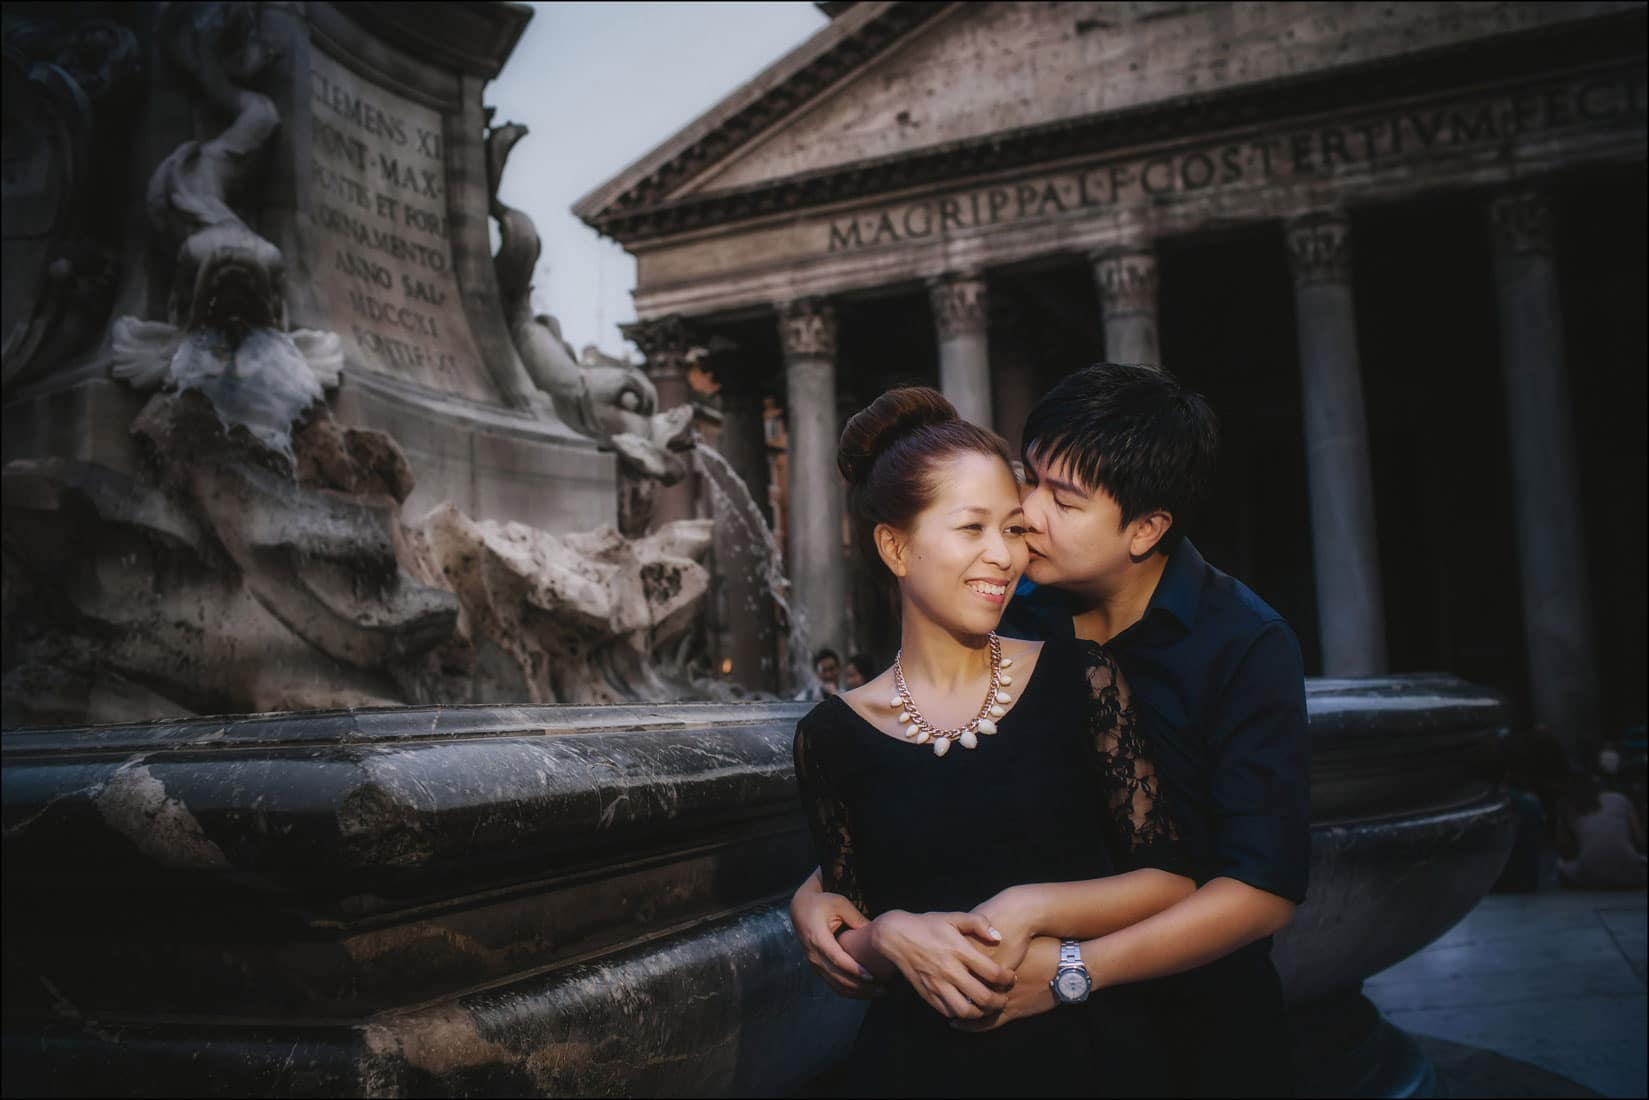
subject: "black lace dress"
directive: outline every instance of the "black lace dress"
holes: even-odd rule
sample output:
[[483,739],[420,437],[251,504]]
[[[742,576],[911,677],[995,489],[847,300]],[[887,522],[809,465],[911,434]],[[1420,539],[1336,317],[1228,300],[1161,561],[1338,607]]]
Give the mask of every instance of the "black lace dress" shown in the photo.
[[[1175,868],[1176,831],[1134,728],[1125,688],[1104,649],[1083,641],[1048,641],[1014,705],[974,751],[955,746],[945,757],[877,730],[840,698],[827,698],[799,723],[795,740],[797,774],[827,890],[844,895],[869,917],[897,908],[913,912],[968,910],[1012,884],[1092,879],[1141,865]],[[1155,1092],[1160,1068],[1148,1053],[1154,1038],[1130,988],[1099,990],[1082,1006],[1063,1006],[981,1035],[957,1032],[897,976],[886,995],[871,1002],[846,1068],[851,1093],[869,1095],[1143,1095]]]

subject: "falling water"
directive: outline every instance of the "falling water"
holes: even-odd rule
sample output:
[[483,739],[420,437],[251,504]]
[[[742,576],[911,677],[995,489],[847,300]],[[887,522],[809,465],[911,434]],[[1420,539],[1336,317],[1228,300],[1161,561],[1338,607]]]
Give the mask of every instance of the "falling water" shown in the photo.
[[750,545],[756,549],[760,573],[774,601],[788,623],[787,646],[791,690],[804,689],[810,691],[818,685],[810,657],[811,650],[807,639],[805,612],[792,608],[789,600],[790,584],[784,572],[782,556],[773,533],[744,481],[718,451],[701,442],[694,445],[710,484],[717,517],[731,516],[743,528]]

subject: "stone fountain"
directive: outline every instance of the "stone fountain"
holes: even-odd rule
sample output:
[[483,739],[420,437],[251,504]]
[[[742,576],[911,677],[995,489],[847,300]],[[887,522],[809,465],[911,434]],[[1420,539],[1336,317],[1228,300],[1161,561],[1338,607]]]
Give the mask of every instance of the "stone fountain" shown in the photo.
[[[656,487],[683,476],[693,443],[689,411],[663,407],[646,373],[622,362],[578,358],[529,300],[539,240],[529,219],[497,200],[498,182],[524,127],[493,124],[481,100],[530,16],[518,5],[316,4],[11,5],[5,14],[4,617],[4,1092],[145,1095],[770,1095],[805,1088],[843,1054],[862,1006],[835,998],[801,964],[783,901],[813,863],[789,759],[799,704],[688,702],[675,658],[706,593],[709,521],[651,522]],[[1477,902],[1505,860],[1513,824],[1491,772],[1504,701],[1456,679],[1392,677],[1311,684],[1314,826],[1311,894],[1276,951],[1302,1030],[1300,1088],[1321,1095],[1420,1095],[1435,1085],[1417,1051],[1359,996],[1359,982],[1437,937]],[[752,547],[753,571],[783,606],[778,552],[732,470],[708,453],[696,460]]]
[[[540,245],[531,220],[496,197],[507,156],[526,128],[489,125],[479,88],[502,65],[529,15],[517,6],[444,7],[432,24],[403,20],[372,6],[141,5],[125,18],[53,26],[48,15],[7,17],[7,119],[26,130],[17,188],[8,183],[5,384],[5,714],[8,723],[75,722],[348,706],[496,700],[597,703],[685,697],[691,689],[661,671],[693,625],[708,586],[709,521],[650,524],[651,486],[681,479],[692,440],[690,406],[662,409],[646,372],[632,365],[580,365],[551,317],[532,315],[530,278]],[[129,224],[98,227],[84,212],[102,203],[133,209]],[[489,212],[503,241],[496,257],[486,251]]]

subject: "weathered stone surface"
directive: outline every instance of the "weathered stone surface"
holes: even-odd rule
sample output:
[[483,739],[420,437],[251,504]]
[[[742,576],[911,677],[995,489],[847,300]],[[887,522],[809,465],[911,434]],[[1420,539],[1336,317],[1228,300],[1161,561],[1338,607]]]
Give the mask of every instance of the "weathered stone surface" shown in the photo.
[[[612,450],[634,477],[679,478],[691,436],[691,408],[661,410],[638,367],[574,366],[568,391],[540,392],[518,358],[509,325],[555,335],[527,306],[537,237],[498,207],[506,245],[495,270],[485,222],[503,160],[486,163],[478,78],[498,72],[530,13],[512,5],[426,7],[416,29],[375,5],[260,8],[218,2],[151,5],[132,29],[100,21],[66,32],[7,15],[8,134],[18,124],[17,183],[7,194],[6,485],[4,711],[8,722],[68,722],[484,698],[547,702],[692,697],[660,649],[678,646],[706,589],[704,525],[676,526],[631,545],[610,532],[619,505]],[[120,306],[71,347],[52,328],[83,309],[70,284],[86,275],[61,254],[87,212],[89,142],[108,121],[91,102],[133,78],[134,52],[154,56],[135,126],[143,135],[97,186],[111,209],[126,209],[129,179],[145,193],[118,268]],[[85,362],[45,362],[87,345],[95,332],[103,342]],[[56,77],[23,66],[56,58],[71,66]]]
[[858,4],[793,54],[577,205],[575,212],[637,256],[639,315],[703,317],[789,299],[911,285],[963,268],[985,269],[1100,251],[1336,206],[1396,201],[1445,189],[1503,184],[1576,163],[1641,159],[1645,143],[1642,5],[1215,5],[1070,8],[1026,3],[934,9],[900,4]]
[[[709,575],[698,562],[710,545],[711,520],[681,520],[651,535],[628,540],[609,527],[585,534],[557,536],[517,523],[476,522],[449,506],[440,507],[405,532],[413,569],[430,584],[454,589],[463,606],[457,637],[466,657],[442,661],[474,668],[472,684],[453,689],[463,699],[509,698],[530,702],[608,703],[681,697],[684,689],[665,680],[667,656],[689,630],[708,590]],[[507,655],[508,665],[484,658],[491,650]]]
[[[285,1095],[772,1094],[798,1088],[843,1053],[863,1005],[835,998],[807,972],[783,912],[783,899],[814,862],[795,792],[789,746],[799,704],[406,708],[66,730],[8,730],[3,743],[7,1092],[27,1091],[50,1075],[54,1090],[186,1095],[260,1089]],[[1505,704],[1456,679],[1387,678],[1310,684],[1317,803],[1311,893],[1276,949],[1293,999],[1351,995],[1362,977],[1427,943],[1470,908],[1504,861],[1512,825],[1487,775]]]
[[136,33],[112,19],[66,19],[64,11],[36,8],[6,12],[3,72],[7,169],[3,195],[4,281],[0,312],[1,363],[0,388],[8,400],[22,390],[41,384],[91,349],[107,320],[119,267],[115,253],[121,229],[100,198],[109,170],[123,162],[132,142],[133,86],[138,83],[144,62]]
[[749,186],[864,160],[902,156],[944,144],[1134,107],[1190,94],[1210,95],[1311,71],[1355,66],[1408,53],[1420,46],[1441,47],[1628,8],[1630,4],[1474,3],[1444,2],[1382,7],[1372,5],[1104,3],[962,5],[834,86],[787,121],[677,192],[676,196]]
[[136,476],[69,459],[21,460],[5,466],[5,713],[8,723],[76,722],[479,698],[582,702],[682,697],[692,692],[662,656],[674,651],[706,593],[709,578],[697,561],[709,547],[708,521],[685,521],[640,540],[624,540],[610,529],[560,537],[517,523],[476,522],[448,504],[410,525],[399,518],[413,477],[397,445],[381,433],[339,426],[319,402],[309,407],[285,450],[224,415],[210,390],[155,394],[132,425],[145,461]]

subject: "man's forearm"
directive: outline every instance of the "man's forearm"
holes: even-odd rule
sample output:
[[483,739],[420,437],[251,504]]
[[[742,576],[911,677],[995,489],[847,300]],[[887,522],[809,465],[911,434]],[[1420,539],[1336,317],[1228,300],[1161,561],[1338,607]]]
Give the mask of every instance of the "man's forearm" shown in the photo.
[[[1154,868],[1146,868],[1114,876],[1075,882],[1037,884],[1013,887],[999,895],[1000,905],[1019,922],[1035,934],[1064,939],[1088,940],[1098,938],[1146,919],[1191,896],[1197,890],[1192,879]],[[981,908],[994,919],[997,915],[992,900]]]
[[1230,878],[1216,878],[1176,905],[1152,917],[1084,944],[1083,956],[1097,983],[1104,985],[1124,984],[1183,972],[1219,959],[1284,927],[1293,914],[1293,903]]
[[[1110,933],[1086,939],[1081,945],[1082,956],[1096,986],[1113,986],[1167,976],[1205,965],[1285,927],[1295,908],[1291,902],[1232,879],[1216,878],[1183,900],[1161,912]],[[1020,980],[1046,982],[1054,976],[1048,952],[1032,950],[1020,970]]]

